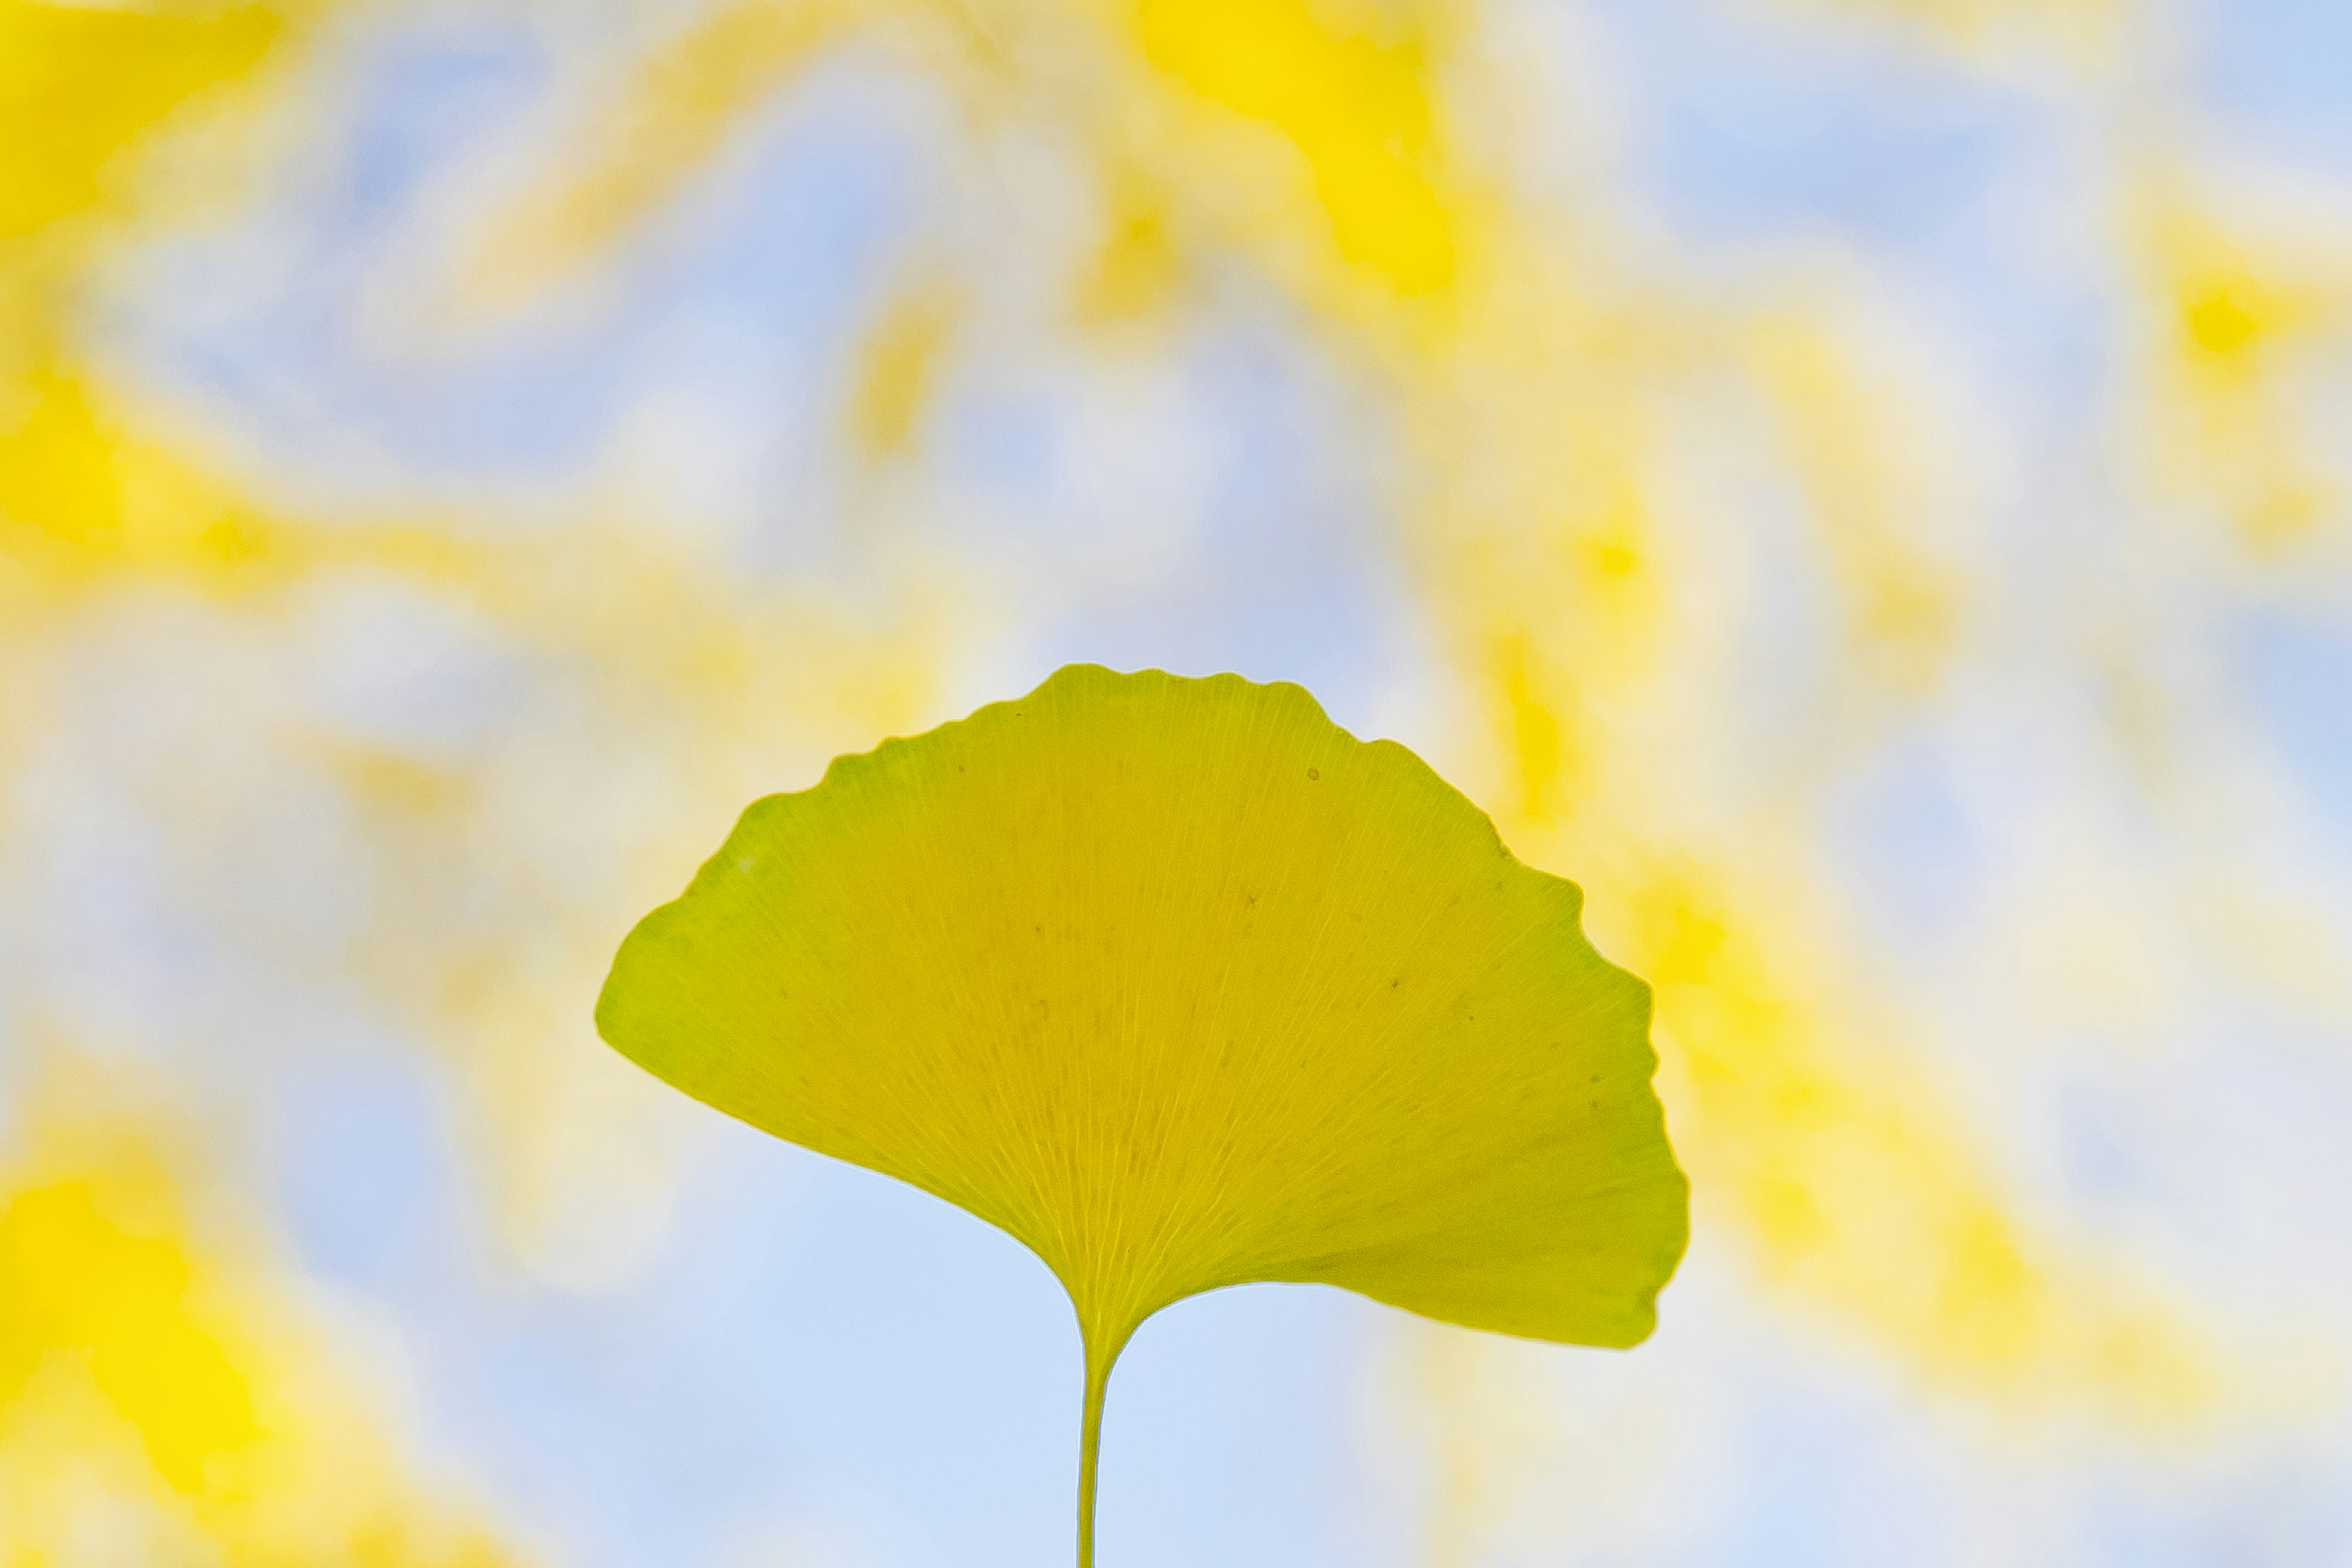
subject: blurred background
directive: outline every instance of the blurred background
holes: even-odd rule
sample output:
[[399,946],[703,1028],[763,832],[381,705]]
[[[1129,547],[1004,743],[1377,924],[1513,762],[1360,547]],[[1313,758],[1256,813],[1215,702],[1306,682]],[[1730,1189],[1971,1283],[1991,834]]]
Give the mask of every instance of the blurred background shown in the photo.
[[1102,1521],[1105,1566],[2352,1564],[2352,5],[2320,0],[540,0],[0,5],[0,1563],[8,1568],[1021,1568],[1068,1561],[1080,1366],[1066,1302],[1017,1245],[927,1196],[769,1141],[657,1086],[597,1042],[592,1002],[621,934],[684,882],[751,797],[812,783],[826,759],[1017,694],[1068,659],[1302,681],[1352,731],[1408,742],[1489,810],[1521,858],[1582,881],[1601,950],[1656,983],[1662,1095],[1694,1188],[1695,1241],[1650,1343],[1622,1355],[1471,1335],[1324,1290],[1258,1287],[1187,1302],[1146,1328],[1112,1386]]

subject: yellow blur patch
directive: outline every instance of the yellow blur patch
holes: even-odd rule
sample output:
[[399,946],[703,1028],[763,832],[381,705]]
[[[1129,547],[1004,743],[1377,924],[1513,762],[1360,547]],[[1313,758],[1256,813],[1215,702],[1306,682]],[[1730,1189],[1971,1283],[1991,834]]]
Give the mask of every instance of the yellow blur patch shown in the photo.
[[1078,287],[1077,306],[1082,318],[1097,322],[1130,321],[1150,315],[1167,305],[1182,279],[1182,262],[1175,241],[1167,192],[1131,170],[1121,170],[1109,179],[1103,237],[1092,268]]
[[0,238],[25,235],[101,201],[104,166],[142,132],[200,89],[237,78],[264,57],[283,28],[279,15],[262,5],[163,11],[0,0]]
[[23,416],[14,428],[0,426],[0,561],[12,563],[36,583],[65,587],[120,572],[161,576],[215,590],[237,587],[271,570],[281,547],[276,533],[229,490],[152,445],[131,438],[100,417],[81,382],[44,371],[26,385]]
[[1303,0],[1140,0],[1136,14],[1140,49],[1150,63],[1211,102],[1274,128],[1303,155],[1339,256],[1402,296],[1427,295],[1444,289],[1455,279],[1458,235],[1437,176],[1439,163],[1423,49],[1413,38],[1383,41],[1365,27],[1345,28]]
[[1762,386],[1771,395],[1830,557],[1832,578],[1847,602],[1849,627],[1858,643],[1879,655],[1887,672],[1911,690],[1926,689],[1940,675],[1957,645],[1962,605],[1958,582],[1906,536],[1906,521],[1925,505],[1931,489],[1906,463],[1899,426],[1885,412],[1884,395],[1868,386],[1819,328],[1798,318],[1760,322],[1750,339],[1751,360]]
[[2242,361],[2249,351],[2277,330],[2275,307],[2258,280],[2242,277],[2202,279],[2185,291],[2180,309],[2181,324],[2191,349],[2220,362]]
[[43,371],[23,387],[22,416],[13,427],[0,424],[0,571],[37,594],[63,597],[119,577],[141,577],[207,595],[228,595],[281,584],[328,564],[363,562],[443,586],[484,584],[493,565],[480,552],[442,530],[399,523],[303,528],[263,514],[229,484],[182,452],[106,417],[88,384],[55,371]]
[[1560,784],[1567,748],[1561,723],[1535,693],[1530,678],[1530,644],[1523,634],[1497,640],[1492,673],[1505,705],[1517,769],[1517,814],[1522,820],[1540,823],[1554,820],[1561,805]]
[[129,1234],[100,1211],[93,1187],[82,1181],[21,1193],[0,1210],[0,1406],[6,1406],[46,1356],[63,1353],[82,1362],[98,1389],[139,1434],[159,1475],[177,1491],[203,1491],[211,1462],[245,1447],[257,1433],[249,1393],[215,1338],[191,1317],[186,1301],[190,1264],[171,1240]]
[[1680,1070],[1678,1110],[1688,1115],[1687,1156],[1702,1190],[1718,1194],[1759,1243],[1767,1271],[1797,1292],[1853,1317],[1952,1386],[2000,1393],[2025,1404],[2063,1402],[2089,1393],[2142,1423],[2178,1424],[2206,1411],[2219,1394],[2221,1368],[2190,1331],[2120,1284],[2067,1261],[2051,1240],[2032,1237],[1923,1084],[1905,1082],[1882,1044],[1861,1037],[1821,1001],[1838,990],[1801,929],[1739,910],[1722,886],[1688,866],[1649,868],[1647,880],[1625,890],[1631,961],[1646,965],[1658,988],[1659,1031]]
[[353,1563],[373,1568],[492,1568],[514,1562],[483,1531],[409,1488],[342,1379],[259,1281],[207,1256],[194,1237],[172,1184],[141,1137],[119,1126],[41,1121],[31,1142],[70,1147],[72,1173],[27,1175],[0,1192],[0,1563],[85,1563],[100,1539],[117,1560],[147,1563]]
[[942,287],[931,286],[908,289],[894,301],[861,347],[847,410],[848,431],[861,454],[875,459],[902,455],[914,445],[919,421],[935,390],[941,359],[951,340],[959,314],[954,295]]
[[2158,243],[2179,340],[2177,349],[2199,373],[2239,382],[2262,373],[2264,356],[2325,328],[2333,314],[2325,290],[2305,279],[2286,279],[2287,261],[2264,261],[2212,226],[2179,216]]
[[2210,235],[2179,240],[2171,290],[2182,355],[2201,374],[2237,381],[2260,374],[2264,353],[2322,325],[2327,313],[2316,291],[2308,286],[2298,288],[2269,274],[2236,247]]
[[2153,199],[2142,218],[2143,264],[2162,329],[2156,348],[2157,427],[2149,436],[2156,468],[2169,486],[2226,514],[2255,554],[2275,554],[2307,536],[2344,507],[2339,465],[2312,447],[2306,432],[2316,426],[2306,402],[2352,325],[2352,257],[2340,248],[2281,237],[2258,241],[2184,197]]

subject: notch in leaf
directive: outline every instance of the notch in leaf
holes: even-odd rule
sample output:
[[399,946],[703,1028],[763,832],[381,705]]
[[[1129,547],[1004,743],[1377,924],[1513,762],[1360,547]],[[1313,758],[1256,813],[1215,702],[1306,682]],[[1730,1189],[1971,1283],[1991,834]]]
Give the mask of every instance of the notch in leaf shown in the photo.
[[756,801],[682,897],[647,915],[622,946],[596,1011],[606,1041],[684,1092],[789,1142],[906,1180],[1003,1228],[1035,1252],[1068,1289],[1086,1347],[1077,1560],[1091,1568],[1097,1434],[1108,1372],[1148,1316],[1189,1295],[1250,1281],[1327,1282],[1445,1321],[1554,1342],[1622,1347],[1643,1340],[1686,1240],[1686,1190],[1652,1090],[1648,987],[1600,958],[1580,931],[1580,889],[1514,860],[1486,817],[1406,749],[1342,731],[1299,687],[1070,666],[1023,699],[835,763],[814,788]]

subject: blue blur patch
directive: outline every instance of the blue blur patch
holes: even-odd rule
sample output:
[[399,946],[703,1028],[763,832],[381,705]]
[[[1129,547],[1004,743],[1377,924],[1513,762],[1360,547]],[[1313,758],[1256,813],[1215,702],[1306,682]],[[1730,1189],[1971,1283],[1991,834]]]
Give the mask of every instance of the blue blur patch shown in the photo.
[[[2114,371],[2117,319],[2097,279],[2081,276],[2074,213],[2101,190],[2104,133],[2095,118],[1968,67],[1895,26],[1832,26],[1792,12],[1713,10],[1696,26],[1687,8],[1606,0],[1598,13],[1607,38],[1637,79],[1627,173],[1643,199],[1702,268],[1728,254],[1739,276],[1753,277],[1754,252],[1816,263],[1825,247],[1867,251],[1874,278],[1905,292],[1897,309],[1936,330],[1939,351],[1990,385],[2021,430],[2060,446],[2098,405]],[[2025,190],[2046,195],[2041,210],[2019,205]]]
[[1741,1447],[1748,1462],[1737,1504],[1725,1511],[1726,1542],[1714,1560],[1743,1568],[1807,1568],[1856,1561],[1843,1536],[1844,1509],[1838,1491],[1850,1466],[1867,1454],[1856,1435],[1825,1411],[1791,1399],[1752,1414],[1759,1427]]
[[[907,1185],[713,1121],[718,1156],[688,1196],[677,1245],[636,1286],[600,1299],[492,1296],[454,1308],[436,1332],[437,1424],[466,1435],[469,1457],[516,1519],[546,1521],[579,1568],[655,1568],[725,1560],[728,1545],[776,1528],[865,1519],[910,1568],[1024,1568],[1068,1559],[1072,1544],[1082,1360],[1072,1310],[1059,1285],[1027,1250],[987,1225]],[[1319,1289],[1246,1289],[1181,1304],[1140,1333],[1113,1379],[1100,1508],[1105,1560],[1144,1568],[1251,1562],[1337,1568],[1329,1528],[1345,1477],[1333,1469],[1369,1304]]]
[[[288,247],[281,286],[251,292],[231,261],[197,252],[166,254],[176,281],[151,308],[170,314],[150,324],[159,370],[229,415],[289,470],[331,488],[350,483],[335,457],[357,451],[425,482],[552,481],[576,478],[594,460],[650,375],[684,344],[698,357],[717,344],[726,352],[703,371],[772,408],[791,385],[832,374],[828,354],[851,329],[885,252],[905,234],[914,205],[919,154],[906,134],[870,115],[780,111],[751,125],[714,171],[583,266],[588,281],[617,288],[612,308],[579,322],[523,316],[487,329],[447,329],[443,341],[386,348],[362,336],[384,246],[415,221],[414,207],[543,92],[543,68],[520,51],[482,46],[450,52],[395,50],[364,89],[334,188],[292,193],[276,217]],[[430,89],[412,102],[399,89],[413,78]]]
[[454,1321],[436,1383],[482,1469],[518,1517],[551,1521],[570,1561],[586,1568],[655,1568],[725,1560],[728,1542],[782,1523],[832,1521],[862,1510],[895,1522],[913,1568],[1033,1563],[1067,1554],[1080,1367],[1069,1306],[1040,1264],[1003,1235],[913,1188],[812,1155],[713,1117],[715,1160],[687,1196],[673,1247],[635,1286],[608,1296],[478,1303],[465,1325]]
[[1634,155],[1637,176],[1671,226],[1699,245],[1834,229],[1913,245],[1979,218],[1993,182],[2018,152],[2028,100],[1925,49],[1901,47],[1882,36],[1840,34],[1795,17],[1715,13],[1697,27],[1682,9],[1619,3],[1602,6],[1609,36],[1634,65],[1646,89]]
[[2233,1568],[2239,1564],[2331,1564],[2352,1561],[2352,1490],[2346,1488],[2341,1468],[2309,1453],[2290,1453],[2283,1442],[2271,1449],[2258,1437],[2225,1462],[2233,1472],[2220,1487],[2167,1485],[2143,1477],[2121,1479],[2094,1489],[2088,1517],[2077,1539],[2063,1549],[2068,1559],[2092,1568]]
[[272,1100],[272,1127],[278,1205],[301,1263],[317,1274],[385,1298],[410,1296],[423,1252],[454,1201],[437,1085],[414,1057],[383,1054],[301,1065],[287,1075]]
[[2159,1169],[2147,1152],[2161,1142],[2144,1112],[2134,1100],[2094,1083],[2066,1083],[2053,1094],[2051,1106],[2060,1172],[2068,1194],[2090,1207],[2123,1205],[2160,1198]]
[[2264,733],[2319,812],[2352,848],[2352,628],[2300,619],[2278,610],[2243,616],[2232,629],[2233,665]]
[[1179,1303],[1144,1326],[1116,1369],[1107,1406],[1100,1489],[1099,1555],[1103,1561],[1143,1568],[1190,1568],[1202,1563],[1279,1563],[1287,1568],[1347,1568],[1346,1534],[1334,1525],[1358,1516],[1360,1480],[1346,1468],[1357,1436],[1347,1418],[1368,1362],[1375,1318],[1391,1310],[1328,1288],[1257,1285],[1223,1290]]
[[348,221],[394,219],[434,174],[536,97],[549,81],[548,61],[533,37],[522,30],[474,27],[456,35],[393,34],[377,48],[364,52],[365,72],[356,88],[342,180]]
[[2352,174],[2352,6],[2340,0],[2206,0],[2194,45],[2185,49],[2208,107],[2241,139],[2259,144],[2264,158],[2291,166],[2316,167],[2338,174]]
[[1004,1568],[1058,1560],[1070,1551],[1082,1365],[1073,1312],[1059,1285],[1034,1256],[1004,1234],[926,1194],[862,1170],[794,1155],[813,1184],[808,1226],[747,1280],[759,1317],[789,1329],[743,1384],[743,1393],[771,1415],[772,1436],[788,1459],[787,1494],[813,1512],[827,1496],[857,1489],[887,1497],[914,1526],[935,1563]]
[[1955,1500],[1943,1476],[1899,1441],[1911,1412],[1867,1384],[1843,1390],[1805,1384],[1796,1373],[1763,1373],[1737,1415],[1742,1469],[1716,1508],[1693,1562],[1729,1568],[1822,1568],[1938,1562],[1958,1521]]
[[964,400],[949,423],[946,459],[959,480],[992,495],[1023,534],[1018,553],[1066,555],[1130,547],[1150,552],[1154,569],[1131,584],[1097,584],[1078,604],[1047,605],[1026,667],[1036,677],[1072,660],[1198,675],[1231,671],[1258,681],[1294,680],[1314,693],[1339,723],[1366,729],[1379,696],[1414,664],[1419,608],[1396,550],[1367,545],[1395,527],[1377,475],[1363,471],[1364,410],[1342,407],[1352,389],[1300,339],[1258,330],[1203,331],[1182,355],[1181,400],[1202,445],[1194,465],[1201,493],[1194,516],[1160,520],[1158,533],[1146,536],[1126,519],[1098,515],[1069,495],[1065,478],[1077,459],[1068,405],[986,391]]
[[1981,905],[1990,868],[1990,849],[1982,827],[1959,799],[1945,752],[1929,737],[1914,735],[1892,743],[1843,780],[1827,796],[1825,835],[1832,859],[1841,868],[1874,926],[1912,946],[1928,948],[1956,932]]
[[530,699],[529,671],[522,658],[494,626],[443,599],[391,578],[346,576],[308,591],[309,615],[315,629],[304,657],[308,704],[321,722],[393,753],[447,763],[491,743],[508,734]]

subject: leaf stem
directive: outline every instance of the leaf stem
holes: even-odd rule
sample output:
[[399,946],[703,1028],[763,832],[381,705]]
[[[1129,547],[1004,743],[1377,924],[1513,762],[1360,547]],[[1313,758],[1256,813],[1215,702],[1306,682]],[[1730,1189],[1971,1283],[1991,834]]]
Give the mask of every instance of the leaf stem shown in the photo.
[[1078,1492],[1077,1568],[1093,1568],[1097,1487],[1101,1426],[1108,1377],[1128,1337],[1126,1333],[1098,1338],[1088,1332],[1086,1352],[1087,1367],[1083,1411]]

